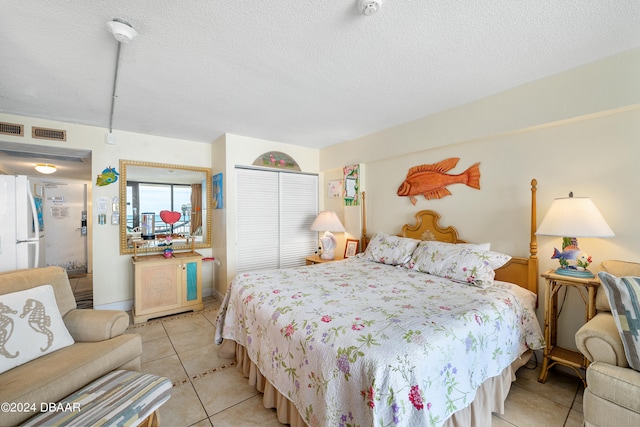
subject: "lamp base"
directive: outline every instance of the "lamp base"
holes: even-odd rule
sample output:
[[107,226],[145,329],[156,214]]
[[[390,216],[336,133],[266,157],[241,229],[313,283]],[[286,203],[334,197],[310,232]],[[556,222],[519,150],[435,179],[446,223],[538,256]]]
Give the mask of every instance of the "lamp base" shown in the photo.
[[579,270],[568,268],[559,268],[555,270],[555,274],[560,275],[577,278],[593,278],[596,276],[588,270]]
[[325,232],[324,236],[320,239],[322,248],[322,252],[320,256],[321,259],[332,260],[336,257],[334,251],[337,244],[337,240],[333,234],[329,232]]
[[329,250],[323,250],[320,256],[321,259],[327,260],[331,260],[335,259],[335,254],[333,249]]

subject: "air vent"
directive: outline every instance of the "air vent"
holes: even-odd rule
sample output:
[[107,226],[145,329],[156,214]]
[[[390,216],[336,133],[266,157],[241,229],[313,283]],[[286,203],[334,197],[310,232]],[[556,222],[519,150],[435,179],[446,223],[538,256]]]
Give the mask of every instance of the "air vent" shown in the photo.
[[38,127],[32,127],[32,137],[35,139],[44,139],[51,140],[66,141],[66,131],[64,130],[51,129]]
[[24,125],[1,122],[0,123],[0,134],[3,134],[17,136],[24,136]]

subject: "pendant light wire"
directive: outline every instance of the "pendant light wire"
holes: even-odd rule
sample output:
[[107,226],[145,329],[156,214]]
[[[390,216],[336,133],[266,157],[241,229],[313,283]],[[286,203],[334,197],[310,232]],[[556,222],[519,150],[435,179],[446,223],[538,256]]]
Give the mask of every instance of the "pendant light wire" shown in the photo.
[[137,35],[137,33],[129,23],[123,20],[115,18],[111,21],[107,22],[107,29],[111,32],[118,44],[117,47],[116,59],[114,75],[112,96],[111,103],[111,108],[109,122],[109,133],[112,134],[112,127],[115,104],[117,96],[117,88],[119,67],[121,60],[121,47],[122,43],[130,43]]
[[120,61],[121,52],[121,48],[122,42],[118,41],[117,44],[117,51],[115,68],[112,94],[110,115],[109,124],[109,133],[112,133],[112,127],[114,111],[117,89],[118,74]]

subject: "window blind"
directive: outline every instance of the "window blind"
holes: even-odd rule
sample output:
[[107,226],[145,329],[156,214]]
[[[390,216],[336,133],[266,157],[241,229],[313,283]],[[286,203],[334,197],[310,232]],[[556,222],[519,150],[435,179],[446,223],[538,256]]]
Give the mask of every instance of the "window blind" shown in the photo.
[[297,174],[289,172],[236,168],[237,212],[237,273],[254,270],[292,267],[306,264],[304,258],[315,251],[317,243],[317,233],[309,229],[318,212],[318,175]]

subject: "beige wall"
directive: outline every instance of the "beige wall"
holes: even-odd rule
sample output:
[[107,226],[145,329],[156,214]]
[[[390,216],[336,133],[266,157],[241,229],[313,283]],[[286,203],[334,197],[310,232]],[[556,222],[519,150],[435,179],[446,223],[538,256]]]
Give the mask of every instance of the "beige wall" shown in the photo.
[[555,122],[574,119],[634,105],[640,103],[640,48],[627,52],[546,78],[529,83],[485,98],[349,141],[323,149],[320,156],[320,170],[329,170],[349,164],[369,162],[462,142],[475,141],[547,125]]
[[[346,232],[342,233],[334,233],[337,240],[336,254],[343,255],[345,244],[347,239],[351,239],[360,240],[362,227],[362,205],[352,206],[344,206],[344,202],[342,198],[328,198],[328,182],[337,180],[344,181],[344,172],[342,167],[323,171],[320,177],[320,210],[335,211],[345,228]],[[366,164],[360,164],[360,186],[363,191],[363,186],[366,182]],[[345,163],[345,166],[354,165],[351,163]]]
[[226,135],[222,135],[212,143],[212,157],[211,161],[213,176],[219,173],[223,174],[223,209],[212,209],[212,250],[213,256],[221,263],[214,266],[214,276],[212,287],[212,294],[218,295],[223,294],[226,289],[227,275],[227,257],[226,253],[228,244],[227,240],[228,236],[227,227],[227,213],[229,208],[228,189],[228,182],[230,178],[229,170],[232,170],[232,166],[227,167],[226,154]]
[[[211,144],[167,138],[113,130],[117,140],[116,145],[105,145],[106,128],[102,128],[50,121],[33,118],[0,114],[0,121],[25,124],[25,137],[2,136],[2,141],[62,147],[73,149],[92,150],[92,178],[90,192],[88,223],[89,231],[89,260],[93,266],[94,294],[94,305],[103,308],[120,308],[129,309],[133,298],[132,268],[130,255],[119,255],[119,227],[114,225],[97,225],[97,215],[94,208],[98,197],[111,197],[119,196],[119,184],[113,184],[101,187],[95,185],[96,176],[107,166],[119,167],[119,159],[147,161],[204,167],[210,167],[211,151]],[[67,142],[45,141],[31,138],[28,130],[32,125],[67,130]],[[210,256],[211,249],[198,250],[205,256]]]
[[[637,163],[640,156],[640,48],[614,57],[532,83],[465,105],[322,150],[320,157],[321,169],[331,171],[334,180],[338,166],[359,162],[365,167],[366,177],[362,186],[367,195],[367,224],[370,237],[377,231],[397,233],[403,224],[412,222],[414,213],[425,208],[441,212],[445,225],[455,225],[464,239],[476,242],[491,242],[494,250],[527,256],[529,243],[530,180],[538,179],[538,224],[555,197],[567,197],[570,190],[576,195],[591,197],[617,236],[610,239],[580,239],[580,247],[593,256],[595,266],[605,259],[640,260],[640,224],[635,214],[640,208],[640,176],[637,172]],[[476,162],[481,162],[481,190],[476,190],[459,184],[448,187],[453,195],[437,200],[426,201],[421,195],[414,207],[407,197],[397,197],[397,189],[412,166],[435,163],[450,157],[460,157],[460,163],[449,173],[458,174]],[[575,348],[573,334],[584,318],[581,298],[570,292],[559,333],[560,344]],[[539,236],[540,272],[557,267],[557,262],[550,259],[554,246],[560,246],[560,238]],[[543,317],[541,304],[538,315],[541,322]],[[539,282],[542,297],[545,283]]]
[[213,160],[213,174],[224,172],[224,198],[225,208],[220,212],[214,212],[214,233],[221,241],[225,241],[227,245],[221,246],[214,240],[215,255],[222,262],[216,277],[216,282],[214,292],[220,295],[224,295],[228,284],[236,274],[236,239],[235,182],[235,166],[251,166],[254,161],[264,153],[270,151],[278,151],[285,152],[297,162],[303,172],[312,173],[318,173],[319,154],[318,150],[271,141],[230,134],[226,134],[213,143],[213,154],[224,153],[224,157],[216,156]]
[[55,142],[32,139],[26,131],[24,137],[2,136],[3,141],[41,145],[55,145],[66,148],[92,150],[92,181],[90,186],[89,229],[89,262],[93,265],[94,283],[94,304],[100,308],[112,308],[129,309],[133,298],[131,255],[119,255],[119,227],[111,225],[97,225],[97,216],[93,209],[99,196],[111,198],[119,195],[119,186],[115,184],[103,187],[95,186],[95,177],[107,166],[118,167],[120,159],[147,161],[212,168],[213,175],[222,171],[224,178],[224,198],[225,208],[212,211],[212,249],[199,249],[199,253],[206,257],[214,256],[222,263],[218,267],[207,266],[205,274],[214,269],[214,278],[203,276],[203,295],[224,294],[228,283],[235,275],[235,180],[234,169],[236,165],[250,165],[262,154],[268,151],[284,151],[296,160],[304,172],[318,173],[318,150],[270,141],[228,134],[222,136],[210,144],[114,130],[117,145],[105,145],[106,128],[93,127],[12,115],[0,114],[0,121],[24,124],[26,130],[33,125],[67,130],[67,142]]
[[[422,209],[432,209],[441,212],[445,225],[455,225],[464,239],[476,242],[492,242],[492,249],[517,255],[527,256],[529,241],[529,182],[534,177],[538,182],[538,224],[541,220],[555,197],[567,197],[570,190],[577,196],[587,196],[592,198],[617,236],[610,239],[580,239],[581,248],[591,254],[596,264],[606,259],[640,260],[640,229],[636,213],[640,207],[640,176],[636,170],[640,152],[637,138],[640,133],[640,109],[617,114],[510,136],[501,136],[486,140],[429,150],[367,164],[368,225],[369,235],[378,231],[398,233],[401,225],[412,220],[414,213]],[[449,186],[452,195],[439,200],[428,201],[419,196],[415,208],[406,197],[397,197],[396,191],[411,166],[426,163],[435,163],[447,157],[461,157],[459,165],[452,173],[460,173],[473,163],[481,162],[481,190],[475,190],[460,184]],[[538,236],[540,271],[557,267],[557,261],[550,259],[554,246],[559,247],[560,238]],[[578,325],[584,313],[571,297],[565,316],[569,315],[573,324]],[[540,282],[539,288],[542,293],[544,283]],[[572,342],[572,335],[564,339]]]

